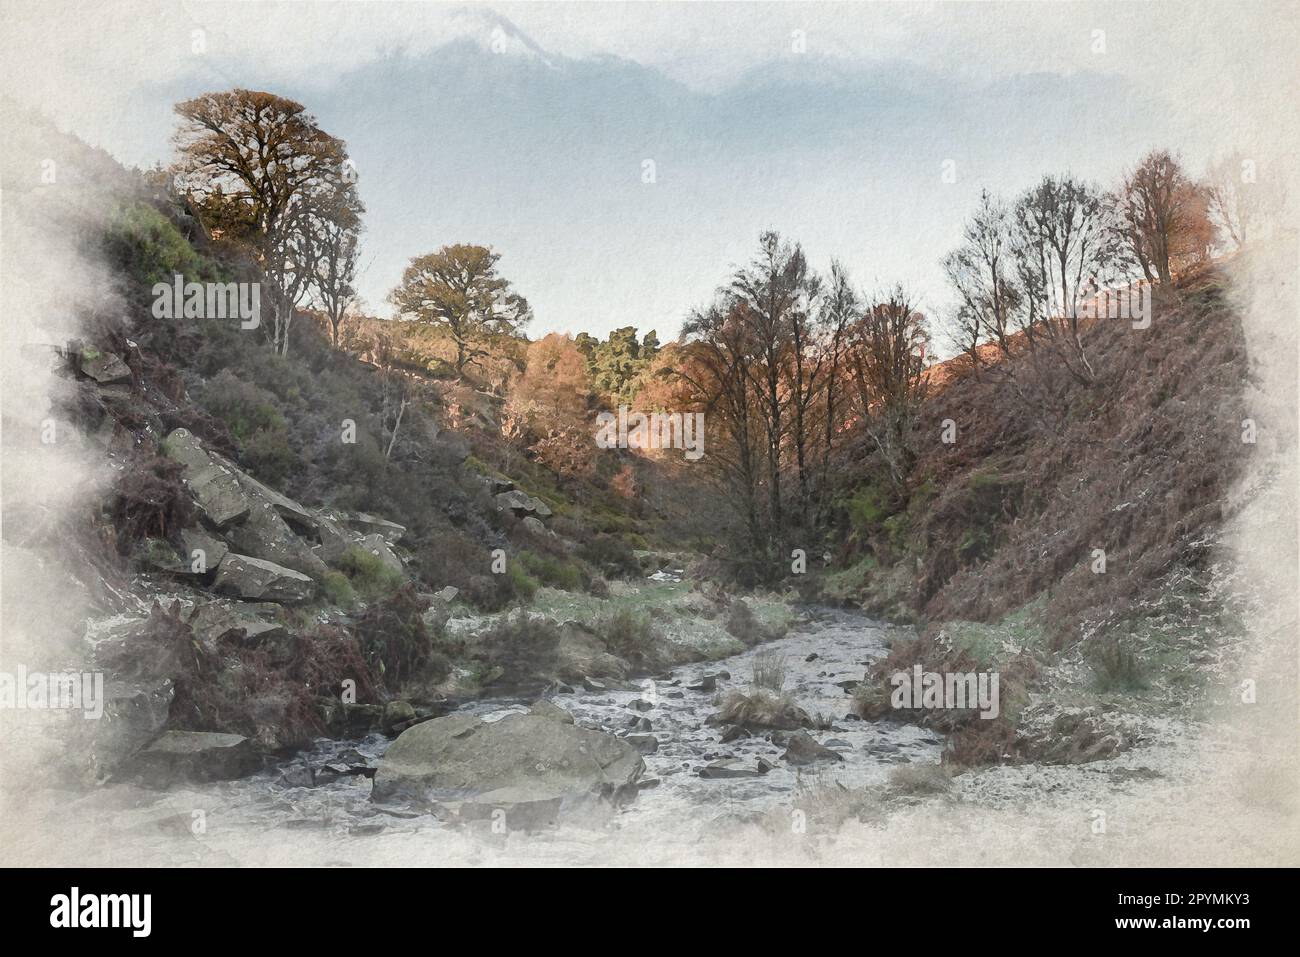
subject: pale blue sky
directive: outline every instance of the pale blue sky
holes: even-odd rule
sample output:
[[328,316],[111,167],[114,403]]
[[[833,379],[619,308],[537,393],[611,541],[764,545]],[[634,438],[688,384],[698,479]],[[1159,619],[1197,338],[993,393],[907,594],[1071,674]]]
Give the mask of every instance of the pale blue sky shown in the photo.
[[[1240,103],[1262,108],[1275,91],[1243,89],[1234,29],[1249,33],[1227,6],[1203,7],[1125,5],[526,4],[522,5],[140,3],[99,8],[17,5],[4,40],[6,89],[43,106],[64,126],[133,165],[170,160],[173,102],[212,89],[248,85],[300,99],[351,149],[367,209],[362,292],[373,311],[387,314],[385,298],[409,258],[454,241],[488,244],[502,254],[501,268],[535,307],[534,336],[551,330],[600,333],[627,323],[673,337],[689,308],[704,302],[769,227],[800,241],[819,269],[838,256],[865,288],[904,281],[938,314],[948,305],[939,263],[982,187],[1012,195],[1046,172],[1068,171],[1107,183],[1152,145],[1179,148],[1194,169],[1251,134]],[[1256,4],[1245,17],[1252,23],[1278,9]],[[945,160],[955,162],[956,183],[941,180]],[[645,160],[654,161],[656,182],[642,182]],[[1279,44],[1295,30],[1279,22]]]

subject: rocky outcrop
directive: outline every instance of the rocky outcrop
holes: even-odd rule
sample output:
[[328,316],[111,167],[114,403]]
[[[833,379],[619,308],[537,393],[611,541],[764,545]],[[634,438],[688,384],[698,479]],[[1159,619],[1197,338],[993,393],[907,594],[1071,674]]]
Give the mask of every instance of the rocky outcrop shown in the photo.
[[405,534],[407,530],[404,526],[363,512],[341,513],[341,523],[348,528],[363,535],[377,534],[383,537],[388,544],[396,544]]
[[301,573],[274,563],[249,556],[231,553],[227,555],[218,569],[214,587],[217,592],[245,599],[290,603],[308,600],[315,592],[315,585],[311,578]]
[[498,493],[494,497],[496,508],[500,511],[510,510],[518,517],[523,518],[530,515],[542,519],[550,517],[554,512],[541,500],[517,489],[512,490]]
[[101,352],[91,349],[81,351],[78,367],[81,373],[101,385],[109,385],[129,381],[131,376],[131,370],[123,360],[115,354]]
[[218,462],[203,448],[201,442],[186,429],[176,429],[168,436],[163,447],[166,455],[182,463],[185,467],[183,479],[206,518],[218,529],[224,529],[248,516],[252,504],[242,488],[233,468]]
[[549,708],[540,708],[537,713],[513,714],[491,723],[467,714],[454,714],[419,724],[404,732],[385,753],[374,781],[373,799],[381,802],[406,801],[456,806],[463,819],[470,820],[500,812],[509,827],[530,828],[554,819],[561,812],[590,806],[594,801],[628,799],[634,794],[645,764],[635,748],[615,736],[566,723]]
[[245,519],[226,530],[226,537],[235,550],[242,554],[291,569],[317,581],[323,580],[329,568],[304,540],[292,531],[271,502],[254,500]]

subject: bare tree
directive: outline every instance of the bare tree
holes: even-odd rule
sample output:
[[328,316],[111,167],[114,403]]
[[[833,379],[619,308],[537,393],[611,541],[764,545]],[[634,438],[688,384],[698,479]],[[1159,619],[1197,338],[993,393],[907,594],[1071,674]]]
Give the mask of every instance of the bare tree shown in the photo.
[[315,243],[318,252],[312,279],[316,299],[330,324],[332,345],[336,351],[340,347],[340,327],[358,299],[354,283],[357,275],[359,246],[358,225],[342,216],[324,218],[318,222]]
[[1116,280],[1128,262],[1115,212],[1105,196],[1096,188],[1067,176],[1048,176],[1019,199],[1011,213],[1011,250],[1023,312],[1021,322],[1030,351],[1044,347],[1057,357],[1073,379],[1087,383],[1096,376],[1081,338],[1084,305],[1094,297],[1098,289]]
[[1269,215],[1282,207],[1285,197],[1280,182],[1268,169],[1260,169],[1256,161],[1235,151],[1215,163],[1209,169],[1205,191],[1210,218],[1219,231],[1230,240],[1234,249],[1240,249],[1247,243],[1263,237],[1269,228]]
[[843,265],[837,261],[832,261],[829,280],[821,301],[821,324],[825,338],[825,383],[822,391],[824,399],[823,413],[824,436],[819,487],[819,513],[824,507],[830,461],[835,445],[835,434],[840,412],[838,405],[847,336],[852,324],[859,318],[862,307],[861,297],[853,287]]
[[851,348],[849,358],[861,408],[868,431],[887,466],[896,488],[902,490],[914,462],[914,452],[909,443],[910,429],[925,394],[924,359],[929,337],[926,319],[916,308],[911,295],[901,286],[897,286],[867,310],[851,329]]
[[732,305],[730,313],[749,328],[754,348],[754,361],[746,369],[758,397],[766,440],[768,508],[772,533],[778,552],[783,548],[784,524],[781,472],[781,449],[788,425],[785,419],[788,391],[786,387],[786,369],[792,338],[792,323],[810,313],[818,286],[800,247],[783,242],[776,232],[766,232],[761,236],[759,253],[749,266],[735,272],[728,292]]
[[696,403],[704,408],[709,425],[709,457],[746,531],[748,548],[766,566],[770,540],[760,501],[762,479],[763,427],[752,387],[756,343],[748,321],[739,314],[739,306],[724,295],[707,308],[695,311],[683,325],[682,335],[687,344],[683,361],[675,371],[677,377],[691,388]]
[[1116,199],[1122,221],[1122,233],[1131,253],[1148,281],[1168,284],[1173,276],[1171,263],[1181,258],[1194,258],[1197,248],[1205,245],[1208,223],[1205,198],[1199,185],[1190,180],[1176,158],[1165,150],[1150,152],[1126,177]]
[[959,298],[957,318],[957,341],[978,369],[978,346],[985,341],[994,342],[1005,356],[1010,353],[1010,340],[1021,305],[1022,296],[1016,285],[1011,246],[1011,215],[1005,204],[984,190],[977,208],[964,227],[962,244],[944,259],[944,269]]

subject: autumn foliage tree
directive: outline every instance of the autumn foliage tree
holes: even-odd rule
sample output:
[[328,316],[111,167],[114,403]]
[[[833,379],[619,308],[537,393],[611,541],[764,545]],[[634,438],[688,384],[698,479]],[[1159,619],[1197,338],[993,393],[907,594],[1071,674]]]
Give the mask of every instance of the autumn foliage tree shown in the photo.
[[456,244],[442,247],[435,252],[413,258],[405,270],[400,284],[389,296],[403,318],[429,324],[446,332],[456,346],[456,371],[463,376],[466,364],[486,354],[481,344],[493,334],[515,335],[531,321],[532,313],[528,303],[496,269],[500,255],[483,246]]
[[1117,203],[1122,219],[1122,233],[1146,280],[1166,284],[1171,281],[1173,266],[1202,259],[1214,240],[1214,229],[1210,220],[1208,198],[1203,187],[1190,179],[1176,158],[1166,150],[1156,150],[1145,156],[1125,178],[1117,196]]
[[269,286],[270,296],[264,297],[272,312],[269,331],[273,347],[280,355],[288,351],[290,326],[296,309],[310,291],[315,277],[320,237],[328,225],[354,231],[364,210],[355,190],[355,174],[343,142],[325,132],[300,103],[270,93],[236,89],[208,94],[177,104],[175,110],[182,122],[174,138],[180,155],[173,169],[178,190],[189,196],[210,231],[247,253]]

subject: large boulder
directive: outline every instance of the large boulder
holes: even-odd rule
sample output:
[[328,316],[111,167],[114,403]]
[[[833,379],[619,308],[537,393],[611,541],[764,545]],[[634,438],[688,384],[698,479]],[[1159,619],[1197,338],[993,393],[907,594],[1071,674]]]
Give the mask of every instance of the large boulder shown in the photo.
[[94,349],[86,349],[81,352],[79,359],[79,370],[100,385],[106,385],[129,381],[131,377],[131,370],[119,356],[111,353],[104,353]]
[[520,517],[535,512],[534,499],[521,490],[516,489],[504,492],[494,495],[495,504],[498,511],[510,510]]
[[228,528],[225,533],[231,545],[240,553],[292,569],[318,581],[323,580],[328,573],[328,568],[320,556],[313,552],[312,547],[292,530],[271,502],[254,498],[245,521]]
[[[620,800],[633,796],[645,763],[635,747],[612,735],[568,724],[545,708],[534,714],[512,714],[490,723],[472,715],[454,714],[419,724],[403,732],[386,752],[376,775],[372,795],[374,800],[458,805],[466,819],[493,816],[493,810],[501,811],[511,827],[530,827],[563,811],[586,807],[598,800]],[[520,809],[515,821],[510,820],[514,808]]]
[[299,572],[270,562],[245,555],[229,553],[218,568],[214,588],[217,592],[245,599],[291,603],[305,601],[315,593],[315,585],[311,578]]
[[210,650],[216,648],[221,638],[233,632],[242,633],[244,643],[255,644],[287,635],[284,625],[274,618],[273,613],[279,606],[269,602],[262,605],[235,602],[213,601],[200,606],[187,621],[196,639]]
[[[188,570],[197,574],[204,574],[215,570],[229,551],[229,546],[224,542],[197,529],[186,529],[181,532],[181,536]],[[201,558],[201,566],[197,564]]]
[[167,456],[183,464],[186,468],[182,477],[205,516],[217,529],[223,529],[247,517],[252,504],[241,485],[233,467],[218,461],[205,450],[198,438],[185,429],[176,429],[166,437],[164,449]]
[[87,723],[94,726],[90,751],[90,764],[95,777],[103,778],[162,732],[168,719],[170,706],[175,690],[171,679],[144,680],[114,680],[106,682],[104,690],[104,710],[101,720]]

